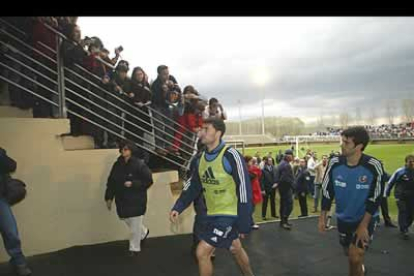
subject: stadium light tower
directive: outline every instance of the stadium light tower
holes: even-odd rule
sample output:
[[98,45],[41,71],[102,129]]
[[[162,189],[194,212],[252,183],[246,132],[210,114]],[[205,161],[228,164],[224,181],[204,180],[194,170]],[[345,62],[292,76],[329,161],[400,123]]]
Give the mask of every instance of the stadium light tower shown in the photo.
[[241,109],[241,101],[239,98],[238,102],[239,114],[239,134],[241,137],[242,133],[242,124]]
[[264,68],[259,68],[254,72],[253,79],[256,84],[260,88],[261,92],[261,96],[262,116],[262,135],[265,135],[265,131],[264,112],[264,88],[267,82],[268,82],[269,76],[268,71]]

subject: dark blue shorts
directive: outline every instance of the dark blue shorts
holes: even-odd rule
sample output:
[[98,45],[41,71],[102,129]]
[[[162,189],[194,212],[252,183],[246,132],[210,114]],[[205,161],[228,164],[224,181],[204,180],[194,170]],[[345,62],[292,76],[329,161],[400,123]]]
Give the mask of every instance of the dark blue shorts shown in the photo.
[[237,218],[233,217],[207,217],[203,223],[201,223],[202,227],[201,231],[198,234],[199,239],[204,241],[212,246],[216,248],[223,248],[230,249],[233,241],[239,237],[239,233],[235,225]]
[[[355,233],[360,223],[360,221],[354,223],[337,220],[337,226],[339,234],[339,239],[340,243],[344,248],[348,248],[352,244],[351,243],[362,249],[364,249],[364,247],[360,244],[356,245],[356,233]],[[373,216],[368,226],[368,233],[370,237],[370,242],[372,241],[375,230],[377,223],[377,218]]]

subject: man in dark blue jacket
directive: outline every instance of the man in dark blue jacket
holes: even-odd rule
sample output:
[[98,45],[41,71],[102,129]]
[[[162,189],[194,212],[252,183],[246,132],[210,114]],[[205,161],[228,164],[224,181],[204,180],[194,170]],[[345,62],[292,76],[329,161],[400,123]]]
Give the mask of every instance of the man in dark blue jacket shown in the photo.
[[204,226],[199,236],[200,241],[197,247],[197,254],[200,276],[213,276],[213,266],[210,258],[216,248],[225,248],[230,250],[244,275],[253,276],[248,256],[242,246],[239,237],[243,237],[251,231],[253,206],[251,185],[247,168],[244,159],[237,150],[227,147],[221,139],[225,132],[225,124],[221,119],[211,118],[204,121],[201,133],[202,142],[207,148],[197,160],[191,177],[184,185],[183,192],[175,204],[170,214],[170,218],[173,223],[177,222],[178,217],[200,194],[204,195],[207,212],[204,222]]
[[398,210],[398,221],[401,234],[403,239],[409,239],[409,232],[408,230],[414,220],[414,155],[410,154],[411,155],[406,156],[405,161],[406,163],[404,167],[398,169],[391,177],[389,181],[385,192],[385,196],[390,196],[391,190],[395,186],[394,194],[396,199]]
[[263,196],[262,211],[262,219],[267,220],[266,216],[268,203],[270,197],[271,216],[275,218],[279,218],[276,215],[276,201],[275,196],[276,192],[276,188],[273,187],[276,182],[276,169],[273,164],[272,158],[266,157],[264,158],[265,164],[262,170],[261,188]]
[[293,159],[293,153],[290,149],[285,151],[284,157],[282,161],[279,165],[277,169],[276,183],[273,188],[278,188],[281,200],[280,205],[280,215],[281,219],[280,226],[287,230],[291,230],[291,224],[287,221],[293,209],[293,189],[295,178],[294,180],[293,169],[290,163]]
[[327,215],[331,208],[332,201],[335,197],[336,207],[337,226],[340,237],[340,243],[343,247],[349,261],[349,275],[356,276],[362,276],[366,274],[363,262],[364,255],[369,243],[372,239],[373,234],[379,214],[378,210],[382,199],[383,189],[384,184],[383,177],[384,173],[383,167],[380,161],[373,157],[363,154],[363,152],[369,141],[369,136],[367,131],[362,127],[352,127],[342,132],[341,137],[341,145],[342,155],[332,157],[329,161],[328,166],[323,179],[322,188],[322,211],[319,220],[318,228],[321,233],[326,232],[326,221]]
[[300,166],[298,170],[298,174],[295,183],[295,191],[298,198],[300,207],[301,209],[301,215],[298,217],[304,217],[308,216],[307,199],[308,190],[309,184],[312,180],[311,176],[307,168],[306,160],[302,159],[300,161]]
[[31,275],[31,271],[28,266],[25,256],[23,254],[21,247],[21,243],[18,232],[17,224],[9,203],[7,201],[4,196],[5,191],[5,183],[10,176],[8,175],[15,171],[17,165],[15,161],[7,155],[6,151],[2,148],[0,148],[0,232],[4,242],[6,251],[11,258],[10,263],[18,276],[26,276]]

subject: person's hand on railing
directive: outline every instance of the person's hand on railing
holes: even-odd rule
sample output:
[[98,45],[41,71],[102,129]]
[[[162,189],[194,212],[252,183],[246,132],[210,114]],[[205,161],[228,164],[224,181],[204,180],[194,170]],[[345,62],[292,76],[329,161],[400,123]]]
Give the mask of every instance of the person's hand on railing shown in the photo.
[[118,85],[116,85],[114,89],[115,89],[115,91],[121,94],[123,94],[123,92],[122,88]]
[[104,84],[108,84],[110,80],[109,76],[105,75],[102,80],[103,85]]
[[129,94],[128,92],[128,96],[131,98],[134,98],[135,96],[135,94],[131,92]]
[[137,106],[143,108],[141,107],[145,106],[145,104],[141,102],[135,102],[135,103]]

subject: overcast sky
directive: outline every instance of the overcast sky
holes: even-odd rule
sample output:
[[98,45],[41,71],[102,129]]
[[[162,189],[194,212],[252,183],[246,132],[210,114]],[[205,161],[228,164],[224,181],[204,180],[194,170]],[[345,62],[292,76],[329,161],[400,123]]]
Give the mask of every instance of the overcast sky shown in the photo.
[[80,17],[78,22],[82,31],[82,36],[99,36],[112,54],[115,47],[121,45],[125,48],[122,57],[130,62],[131,67],[142,66],[152,80],[156,78],[156,67],[163,63],[170,67],[170,73],[175,76],[181,87],[192,84],[206,97],[218,97],[226,109],[231,120],[239,120],[239,100],[242,119],[261,116],[261,100],[264,96],[265,116],[296,116],[308,123],[323,114],[327,117],[347,110],[353,117],[358,106],[362,111],[362,117],[368,117],[372,109],[377,116],[385,116],[384,107],[387,100],[395,100],[396,112],[400,115],[401,99],[414,98],[414,18],[404,17],[199,17]]

